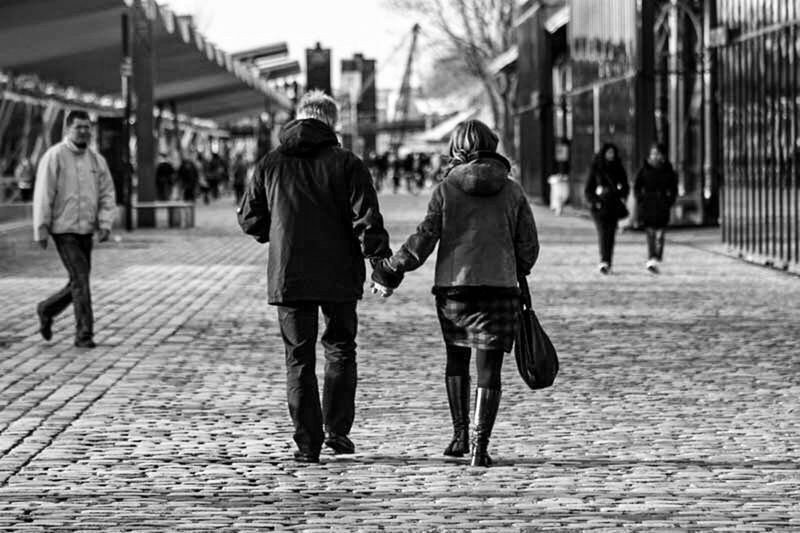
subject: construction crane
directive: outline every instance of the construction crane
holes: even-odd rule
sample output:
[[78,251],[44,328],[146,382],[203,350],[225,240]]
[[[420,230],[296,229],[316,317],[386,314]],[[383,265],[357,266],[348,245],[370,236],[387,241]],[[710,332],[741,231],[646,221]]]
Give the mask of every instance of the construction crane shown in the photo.
[[405,137],[407,128],[405,126],[407,122],[411,96],[411,77],[420,27],[419,23],[412,26],[412,36],[411,43],[397,101],[396,102],[393,122],[397,123],[399,127],[392,132],[390,143],[392,151],[397,152],[398,148],[402,145]]

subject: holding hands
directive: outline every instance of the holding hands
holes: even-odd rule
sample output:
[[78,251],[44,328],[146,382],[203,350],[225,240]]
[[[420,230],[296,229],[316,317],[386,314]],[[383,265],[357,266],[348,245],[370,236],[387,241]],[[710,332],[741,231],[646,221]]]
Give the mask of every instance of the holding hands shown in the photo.
[[372,260],[373,271],[372,276],[371,290],[373,294],[380,294],[382,297],[386,298],[392,295],[394,291],[401,283],[403,278],[403,273],[399,272],[392,267],[389,258]]
[[371,282],[371,290],[373,294],[380,294],[382,297],[387,298],[393,294],[393,289],[387,287],[375,282]]

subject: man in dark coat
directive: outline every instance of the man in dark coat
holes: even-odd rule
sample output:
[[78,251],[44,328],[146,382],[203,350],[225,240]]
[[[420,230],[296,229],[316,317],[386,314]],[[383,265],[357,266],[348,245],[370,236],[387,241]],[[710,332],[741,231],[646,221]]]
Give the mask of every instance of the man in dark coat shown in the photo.
[[[320,91],[311,91],[298,104],[297,119],[285,125],[280,135],[280,146],[259,161],[252,179],[248,182],[238,216],[241,228],[262,243],[269,242],[268,275],[268,302],[277,306],[281,332],[286,350],[288,406],[295,430],[294,439],[298,447],[294,458],[301,462],[318,462],[323,442],[336,453],[353,453],[355,447],[348,437],[354,417],[357,374],[356,363],[357,300],[361,298],[366,274],[364,260],[376,261],[391,255],[388,235],[384,228],[376,194],[368,168],[357,156],[340,147],[333,129],[338,113],[335,101]],[[325,328],[321,339],[326,359],[322,401],[321,406],[315,369],[315,347],[318,330],[318,311],[320,307],[325,318]]]

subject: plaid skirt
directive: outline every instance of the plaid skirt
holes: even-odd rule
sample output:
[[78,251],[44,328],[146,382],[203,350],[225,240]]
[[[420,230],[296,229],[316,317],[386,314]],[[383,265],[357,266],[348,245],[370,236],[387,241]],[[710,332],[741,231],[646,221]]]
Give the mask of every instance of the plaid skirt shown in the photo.
[[451,345],[487,350],[501,350],[507,353],[511,351],[515,340],[518,326],[520,300],[518,296],[461,297],[455,298],[437,294],[436,307],[445,343]]

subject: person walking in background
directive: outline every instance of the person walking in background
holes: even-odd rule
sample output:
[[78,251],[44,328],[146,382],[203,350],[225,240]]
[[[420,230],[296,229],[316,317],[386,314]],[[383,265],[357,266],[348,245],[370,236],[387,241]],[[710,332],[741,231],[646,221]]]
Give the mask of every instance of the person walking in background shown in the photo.
[[167,153],[160,153],[160,161],[155,170],[157,200],[162,201],[167,201],[171,199],[175,178],[175,169],[171,162],[169,161]]
[[487,126],[478,120],[470,120],[459,125],[451,137],[449,149],[453,161],[446,177],[433,191],[426,217],[397,253],[375,265],[373,290],[388,295],[399,285],[405,273],[421,266],[438,245],[438,250],[433,291],[447,355],[445,382],[453,425],[453,439],[444,451],[445,455],[459,457],[470,452],[469,425],[470,381],[469,362],[474,350],[477,370],[477,394],[474,418],[475,427],[471,450],[471,465],[487,467],[491,464],[488,447],[501,396],[501,371],[504,355],[511,351],[517,330],[520,292],[518,278],[529,274],[539,254],[538,238],[532,211],[521,186],[509,178],[510,163],[496,151],[499,137]]
[[105,242],[109,237],[116,209],[114,184],[105,159],[88,145],[91,138],[91,122],[86,111],[76,110],[66,115],[67,135],[65,140],[48,149],[39,162],[34,193],[33,213],[34,237],[43,250],[47,248],[49,236],[53,239],[60,257],[69,275],[69,282],[64,288],[37,305],[41,336],[46,340],[52,339],[52,326],[54,318],[73,303],[76,321],[75,347],[94,348],[93,331],[94,322],[90,290],[91,253],[93,244],[93,234],[97,232],[99,242]]
[[634,185],[634,194],[637,204],[637,220],[645,229],[647,241],[648,259],[645,266],[651,273],[658,273],[660,264],[663,259],[663,253],[666,227],[669,222],[671,208],[675,203],[678,192],[678,180],[677,175],[670,163],[666,158],[666,152],[663,145],[655,143],[651,148],[647,159],[637,174]]
[[618,149],[613,143],[606,143],[594,157],[584,192],[586,200],[590,207],[592,216],[597,230],[600,256],[599,271],[603,274],[608,274],[612,267],[615,238],[619,220],[628,216],[628,211],[625,202],[630,191],[627,175],[621,160]]
[[208,165],[202,153],[197,153],[195,163],[195,167],[198,174],[198,180],[197,182],[200,193],[203,198],[203,203],[207,205],[210,203],[210,183],[208,173]]
[[[372,179],[365,164],[351,152],[340,147],[334,130],[338,114],[336,102],[321,91],[310,91],[298,103],[297,118],[284,126],[280,134],[280,146],[260,160],[246,187],[238,218],[242,230],[263,244],[269,242],[268,261],[268,302],[276,306],[286,353],[288,407],[295,428],[294,439],[298,447],[293,457],[300,462],[318,462],[323,443],[337,453],[353,453],[356,448],[348,436],[354,420],[357,377],[356,356],[357,302],[362,296],[365,277],[365,258],[375,261],[391,255],[388,235],[385,229]],[[325,319],[325,328],[321,338],[326,360],[321,407],[315,367],[316,361],[315,347],[318,331],[318,314],[321,309]]]
[[237,205],[240,203],[243,197],[247,178],[248,166],[244,156],[240,151],[235,157],[232,170],[233,179],[233,183],[232,183],[235,196],[235,201]]
[[184,201],[191,202],[195,202],[197,194],[197,189],[199,180],[199,176],[197,168],[194,162],[188,157],[184,157],[181,161],[180,165],[177,171],[177,177],[179,185],[181,189],[181,195]]

